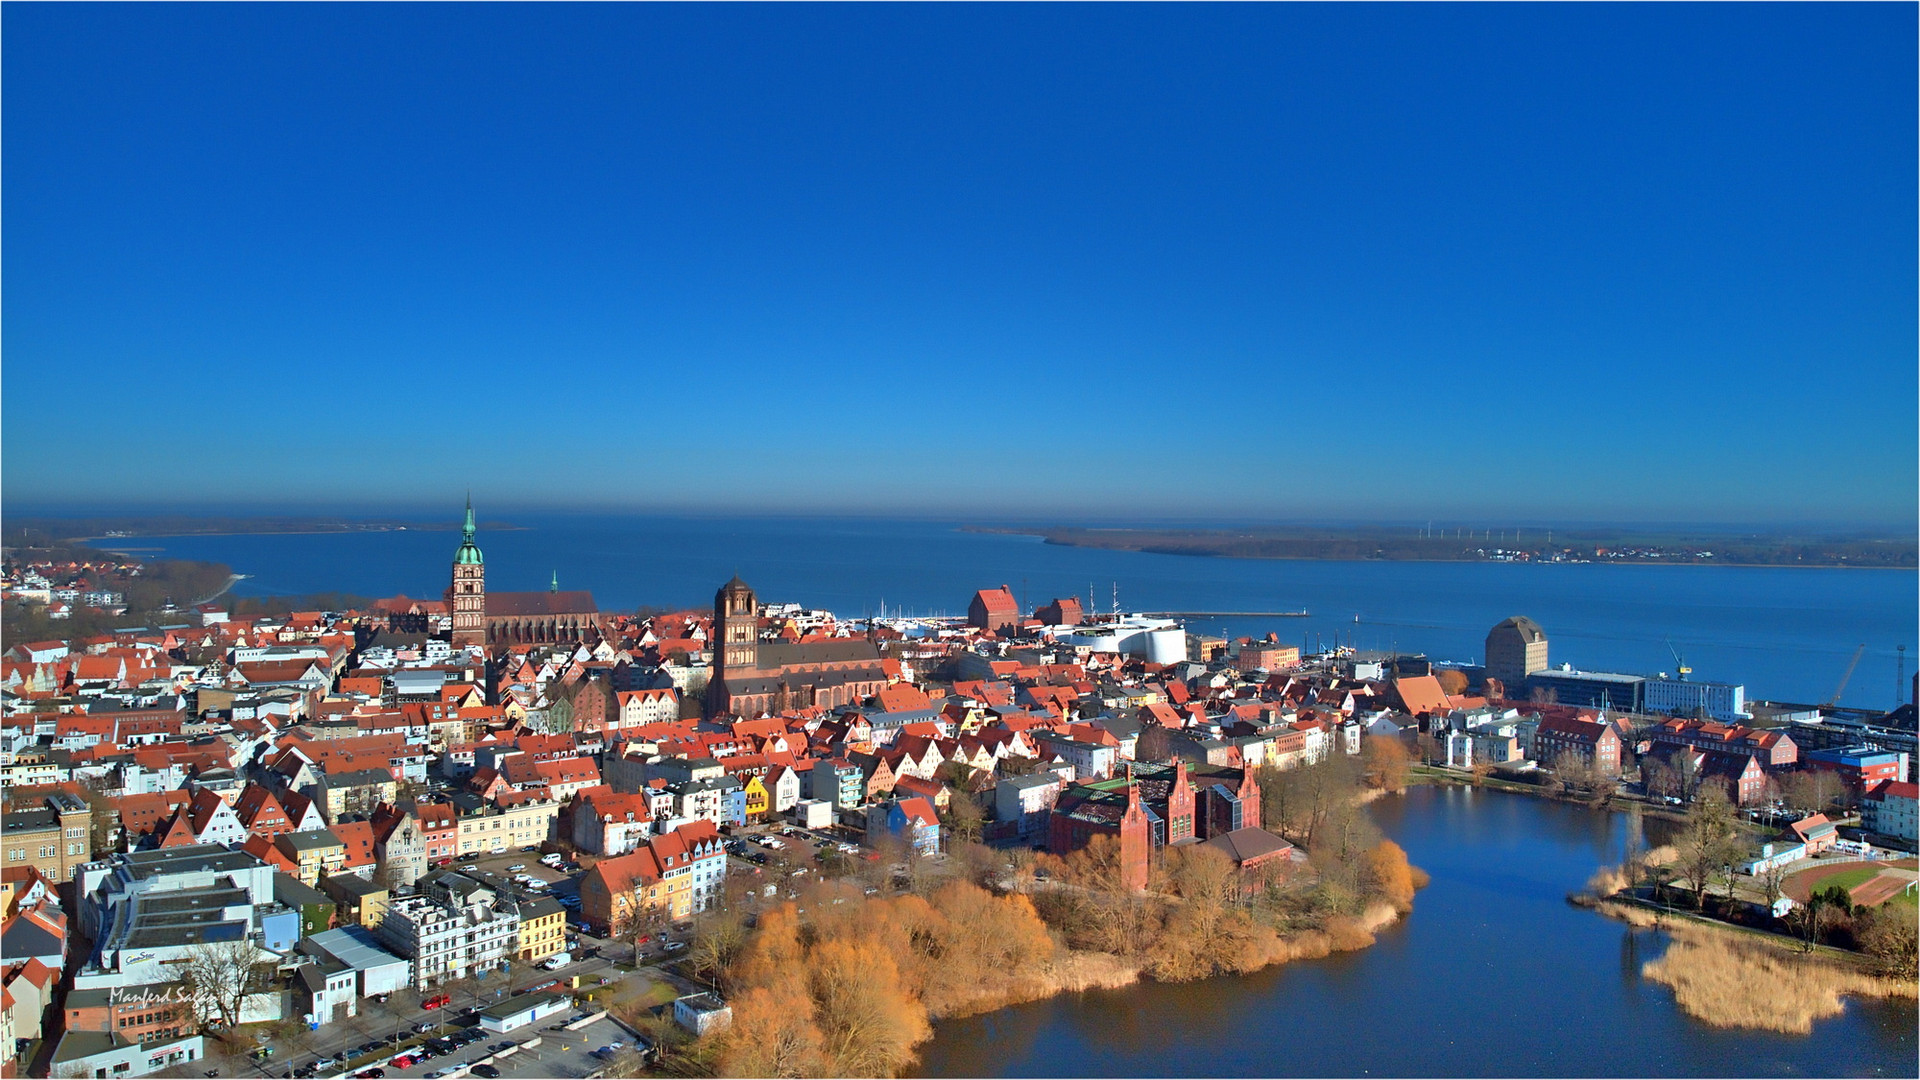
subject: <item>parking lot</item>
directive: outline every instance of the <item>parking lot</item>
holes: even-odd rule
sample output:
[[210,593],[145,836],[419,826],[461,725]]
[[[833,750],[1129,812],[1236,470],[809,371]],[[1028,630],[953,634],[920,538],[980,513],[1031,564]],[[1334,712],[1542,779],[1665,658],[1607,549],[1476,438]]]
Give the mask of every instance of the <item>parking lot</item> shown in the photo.
[[[525,1047],[509,1055],[494,1058],[491,1063],[499,1070],[501,1077],[522,1080],[547,1077],[568,1079],[585,1077],[603,1068],[616,1050],[633,1046],[636,1036],[611,1019],[603,1017],[577,1030],[556,1032],[547,1029],[553,1025],[535,1025],[524,1032],[538,1032],[538,1043]],[[526,1034],[524,1041],[532,1041],[532,1034]],[[509,1037],[524,1034],[515,1031]]]

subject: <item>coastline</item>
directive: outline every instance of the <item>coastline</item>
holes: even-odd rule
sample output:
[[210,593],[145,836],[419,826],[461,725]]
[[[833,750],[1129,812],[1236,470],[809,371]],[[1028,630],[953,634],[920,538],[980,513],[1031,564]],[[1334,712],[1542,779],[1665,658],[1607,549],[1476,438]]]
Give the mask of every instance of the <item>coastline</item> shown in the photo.
[[[116,550],[100,542],[212,537],[341,535],[352,534],[381,534],[408,531],[439,533],[458,532],[459,526],[416,525],[357,528],[256,529],[185,532],[145,533],[116,536],[79,536],[63,538],[63,542],[85,544],[105,550]],[[497,525],[486,525],[487,531],[529,531],[531,527],[505,524]]]
[[1395,555],[1367,558],[1302,554],[1236,554],[1205,550],[1179,550],[1148,544],[1142,545],[1086,543],[1031,529],[961,526],[961,531],[983,534],[1031,537],[1049,545],[1084,549],[1186,557],[1283,562],[1318,562],[1463,564],[1509,563],[1518,565],[1595,565],[1634,567],[1708,567],[1790,569],[1839,569],[1920,572],[1920,566],[1867,565],[1841,560],[1829,562],[1784,561],[1776,562],[1723,559],[1699,560],[1612,560],[1588,559],[1559,563],[1543,560],[1503,560],[1479,558],[1443,558]]

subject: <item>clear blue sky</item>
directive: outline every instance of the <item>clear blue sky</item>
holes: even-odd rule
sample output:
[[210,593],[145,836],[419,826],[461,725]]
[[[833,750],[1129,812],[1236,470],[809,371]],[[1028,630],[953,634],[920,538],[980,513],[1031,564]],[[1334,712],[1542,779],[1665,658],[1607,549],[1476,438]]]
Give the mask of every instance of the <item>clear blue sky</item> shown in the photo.
[[4,490],[6,501],[445,505],[471,487],[484,505],[1330,518],[1913,523],[1916,512],[1916,12],[1914,5],[1210,6],[8,5],[4,9]]

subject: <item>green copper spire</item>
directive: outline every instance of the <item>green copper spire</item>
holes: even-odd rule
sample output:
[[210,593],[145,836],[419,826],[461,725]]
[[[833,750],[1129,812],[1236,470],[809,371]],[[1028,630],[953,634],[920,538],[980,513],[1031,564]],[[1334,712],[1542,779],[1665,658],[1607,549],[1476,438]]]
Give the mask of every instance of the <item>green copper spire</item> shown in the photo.
[[554,593],[558,593],[557,568],[553,573],[552,579],[550,585],[550,592]]
[[455,565],[481,565],[484,560],[481,552],[475,544],[475,524],[470,495],[467,502],[463,533],[463,541],[456,553]]

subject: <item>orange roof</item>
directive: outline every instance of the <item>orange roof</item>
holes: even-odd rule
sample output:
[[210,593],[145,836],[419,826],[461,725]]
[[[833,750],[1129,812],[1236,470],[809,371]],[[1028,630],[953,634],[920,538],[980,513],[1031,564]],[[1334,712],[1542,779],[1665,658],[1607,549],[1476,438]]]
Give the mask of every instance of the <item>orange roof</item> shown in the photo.
[[347,851],[345,867],[352,868],[372,865],[376,860],[374,843],[375,839],[371,823],[367,821],[338,822],[331,827],[334,835],[340,839]]

